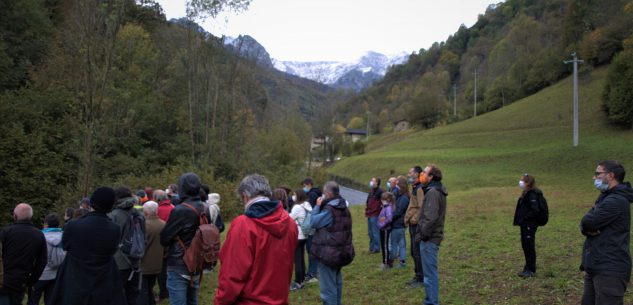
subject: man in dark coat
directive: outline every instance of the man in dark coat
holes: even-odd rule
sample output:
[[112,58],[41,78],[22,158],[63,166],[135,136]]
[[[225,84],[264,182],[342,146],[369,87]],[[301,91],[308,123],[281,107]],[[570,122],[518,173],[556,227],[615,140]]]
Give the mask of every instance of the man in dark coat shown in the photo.
[[625,175],[625,170],[619,162],[613,161],[603,161],[598,164],[593,178],[595,186],[601,192],[597,199],[593,208],[588,211],[582,219],[580,225],[581,232],[586,238],[583,249],[581,270],[585,271],[584,290],[581,305],[623,305],[623,297],[630,279],[631,273],[630,237],[631,221],[630,203],[633,202],[633,190],[629,183],[623,182]]
[[115,202],[115,193],[113,189],[106,187],[96,189],[89,200],[94,211],[81,218],[69,223],[65,227],[62,239],[63,248],[67,251],[66,257],[59,269],[51,304],[60,305],[101,305],[126,304],[127,302],[123,287],[113,255],[117,252],[120,238],[120,228],[110,220],[106,213],[110,211]]
[[2,229],[0,233],[0,240],[3,246],[2,259],[4,271],[3,285],[0,289],[0,304],[6,304],[17,305],[21,304],[26,288],[31,287],[37,282],[47,263],[47,251],[46,242],[43,233],[34,226],[32,222],[33,211],[30,205],[24,203],[20,203],[15,207],[13,215],[15,223]]

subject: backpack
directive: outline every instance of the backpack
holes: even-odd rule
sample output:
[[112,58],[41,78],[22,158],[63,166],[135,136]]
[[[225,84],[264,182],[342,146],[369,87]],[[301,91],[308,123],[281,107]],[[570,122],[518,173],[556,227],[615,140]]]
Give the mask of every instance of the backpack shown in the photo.
[[379,229],[384,229],[388,227],[391,223],[393,219],[393,213],[392,209],[392,204],[385,207],[383,207],[379,215],[377,225]]
[[51,250],[48,254],[47,267],[50,269],[55,269],[59,267],[62,263],[64,260],[66,254],[62,247],[61,248],[61,243],[60,243],[56,245],[51,245]]
[[538,207],[539,213],[536,219],[536,221],[537,225],[541,226],[545,226],[548,222],[549,215],[548,204],[546,199],[542,193],[538,193]]
[[129,215],[128,229],[124,233],[119,246],[122,254],[131,262],[136,262],[143,258],[145,251],[145,225],[144,227],[145,220],[143,215],[134,208],[130,210]]
[[315,231],[312,227],[311,224],[311,213],[306,208],[302,206],[302,207],[306,213],[306,214],[303,221],[300,225],[300,227],[303,233],[306,237],[310,235],[313,235]]
[[185,253],[183,257],[183,260],[188,270],[192,274],[199,272],[202,277],[202,270],[213,268],[217,263],[220,247],[220,234],[218,228],[213,224],[208,223],[206,213],[200,214],[196,208],[187,203],[180,203],[195,212],[199,219],[199,225],[191,242],[188,248],[187,248],[182,240],[178,236],[178,241]]

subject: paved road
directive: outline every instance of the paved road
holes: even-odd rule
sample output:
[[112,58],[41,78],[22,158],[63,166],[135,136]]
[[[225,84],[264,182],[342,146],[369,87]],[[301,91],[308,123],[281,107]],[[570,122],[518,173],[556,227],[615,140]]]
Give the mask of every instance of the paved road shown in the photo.
[[340,192],[342,197],[348,201],[350,205],[356,205],[365,204],[368,194],[364,192],[359,191],[349,188],[341,186],[340,187]]

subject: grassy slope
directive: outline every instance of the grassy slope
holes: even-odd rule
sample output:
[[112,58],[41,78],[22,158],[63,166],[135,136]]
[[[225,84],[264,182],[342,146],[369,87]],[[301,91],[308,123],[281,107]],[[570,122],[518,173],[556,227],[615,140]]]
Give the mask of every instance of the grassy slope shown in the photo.
[[[578,304],[582,291],[582,274],[577,271],[583,239],[577,228],[578,221],[592,204],[597,193],[593,188],[591,177],[598,159],[613,158],[620,160],[633,172],[633,132],[619,131],[607,125],[599,106],[599,98],[606,70],[599,70],[581,80],[581,116],[580,147],[571,148],[571,81],[566,80],[535,95],[494,112],[463,122],[427,131],[406,133],[401,142],[394,143],[393,137],[376,138],[369,146],[376,148],[365,155],[344,160],[331,169],[333,173],[365,182],[373,175],[386,176],[391,171],[402,174],[413,164],[437,163],[443,170],[449,191],[446,236],[440,250],[441,304]],[[344,269],[344,304],[421,304],[424,290],[404,288],[404,283],[413,276],[411,258],[407,257],[408,268],[379,271],[380,255],[369,255],[366,223],[361,205],[352,209],[354,220],[354,239],[357,255],[355,261]],[[549,224],[537,232],[538,276],[534,279],[523,280],[514,275],[524,267],[518,228],[511,225],[516,198],[520,195],[516,183],[523,172],[533,173],[548,199],[551,213]],[[320,304],[317,284],[311,284],[304,289],[290,294],[290,304]],[[200,292],[201,304],[211,304],[217,285],[217,273],[206,275]],[[633,294],[629,288],[624,304],[633,304]]]

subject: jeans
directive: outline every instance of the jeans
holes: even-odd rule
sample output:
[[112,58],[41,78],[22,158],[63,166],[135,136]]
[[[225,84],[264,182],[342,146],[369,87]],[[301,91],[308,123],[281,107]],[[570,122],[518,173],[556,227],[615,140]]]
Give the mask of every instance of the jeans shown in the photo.
[[404,262],[406,258],[406,245],[405,232],[405,228],[400,228],[396,229],[391,229],[391,247],[390,251],[391,255],[391,259],[396,259],[399,255],[400,262]]
[[143,275],[142,287],[138,297],[138,305],[155,305],[155,297],[153,291],[154,286],[155,286],[158,274],[152,274],[150,275]]
[[422,264],[424,275],[425,297],[423,305],[439,305],[439,286],[438,263],[438,256],[439,246],[431,242],[420,241],[420,251],[422,259]]
[[197,305],[197,294],[199,287],[199,276],[197,275],[193,276],[193,288],[190,280],[185,278],[177,272],[167,270],[167,280],[166,284],[169,292],[169,299],[171,305]]
[[55,285],[55,279],[50,280],[38,280],[32,288],[32,289],[28,295],[27,305],[38,305],[43,294],[44,296],[44,304],[50,304],[50,299],[52,295],[53,289]]
[[391,267],[389,246],[390,242],[391,230],[380,230],[380,243],[382,255],[382,263]]
[[128,301],[128,305],[137,305],[137,299],[139,294],[140,282],[141,278],[139,272],[132,269],[127,269],[123,270],[119,270],[120,277],[124,287],[127,301]]
[[522,248],[524,253],[525,261],[524,271],[536,272],[536,261],[535,240],[535,236],[538,226],[528,225],[520,227],[521,237],[521,242]]
[[307,275],[311,277],[317,277],[318,275],[318,267],[317,269],[318,264],[318,260],[311,255],[310,252],[312,244],[313,235],[310,235],[307,240],[306,244],[306,248],[308,253],[308,270]]
[[369,251],[372,252],[379,252],[381,247],[380,246],[380,236],[379,229],[377,225],[378,216],[374,216],[372,217],[368,217],[368,233],[370,241],[369,247]]
[[319,264],[318,267],[320,277],[319,281],[320,285],[320,296],[322,300],[324,305],[340,305],[342,300],[342,285],[343,285],[341,269],[333,269],[323,264]]
[[581,302],[581,305],[623,305],[623,299],[627,286],[627,282],[623,279],[613,277],[597,275],[591,275],[587,273],[584,280],[584,290]]
[[294,258],[295,280],[296,283],[302,283],[305,279],[305,258],[304,260],[305,254],[305,248],[306,240],[299,240],[296,247],[295,252]]
[[417,281],[422,282],[424,277],[423,272],[422,263],[420,253],[420,243],[415,241],[415,237],[417,230],[417,225],[412,224],[409,226],[410,244],[411,244],[410,249],[411,255],[414,262],[414,266],[415,278]]

